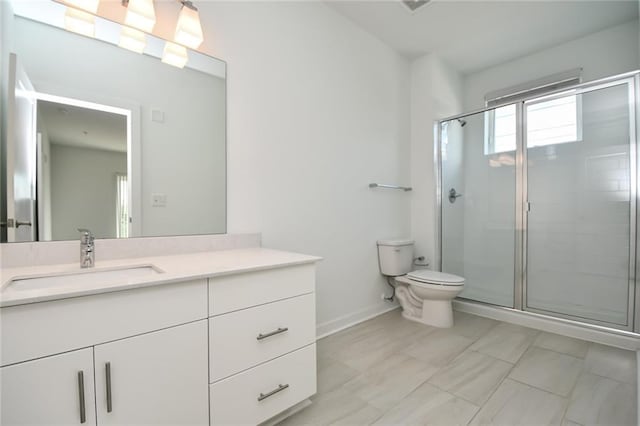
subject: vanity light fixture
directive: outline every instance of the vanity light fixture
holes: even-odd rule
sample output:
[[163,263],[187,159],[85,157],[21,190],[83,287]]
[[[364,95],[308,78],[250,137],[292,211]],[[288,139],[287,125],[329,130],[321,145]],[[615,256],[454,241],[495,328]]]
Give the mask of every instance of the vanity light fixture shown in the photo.
[[167,41],[165,45],[162,58],[162,62],[172,65],[179,68],[183,68],[188,60],[187,51],[185,47],[171,42]]
[[136,29],[123,26],[121,32],[119,46],[137,53],[143,53],[146,46],[146,37],[144,33]]
[[93,14],[96,14],[100,0],[64,0],[65,3],[72,7],[86,11]]
[[197,49],[203,42],[203,33],[198,11],[191,1],[187,0],[178,0],[181,2],[182,6],[178,19],[174,38],[174,42],[184,45],[193,49]]
[[64,24],[66,30],[90,37],[95,37],[95,16],[91,14],[81,10],[69,7],[68,7],[65,13]]
[[125,17],[125,24],[136,28],[146,32],[151,33],[156,22],[156,18],[153,0],[122,0],[122,5],[128,8]]

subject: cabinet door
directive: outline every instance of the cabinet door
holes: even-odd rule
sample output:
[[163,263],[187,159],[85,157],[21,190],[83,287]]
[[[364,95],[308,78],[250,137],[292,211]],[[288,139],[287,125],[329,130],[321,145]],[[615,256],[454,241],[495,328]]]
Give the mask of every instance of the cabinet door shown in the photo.
[[208,375],[207,320],[192,323],[96,346],[95,353],[96,395],[98,424],[103,425],[208,425]]
[[72,425],[81,424],[96,425],[95,410],[93,363],[93,349],[89,348],[54,356],[47,357],[0,368],[0,422],[3,426],[16,425]]

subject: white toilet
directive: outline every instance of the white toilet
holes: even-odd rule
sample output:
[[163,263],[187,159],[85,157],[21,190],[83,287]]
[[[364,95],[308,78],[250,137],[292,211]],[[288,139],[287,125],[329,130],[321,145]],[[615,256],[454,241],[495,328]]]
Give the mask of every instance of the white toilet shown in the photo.
[[455,275],[423,269],[419,270],[413,270],[414,240],[381,240],[377,242],[380,271],[384,275],[395,279],[395,292],[403,311],[402,315],[407,319],[432,326],[445,328],[453,326],[453,314],[451,301],[464,289],[464,278]]

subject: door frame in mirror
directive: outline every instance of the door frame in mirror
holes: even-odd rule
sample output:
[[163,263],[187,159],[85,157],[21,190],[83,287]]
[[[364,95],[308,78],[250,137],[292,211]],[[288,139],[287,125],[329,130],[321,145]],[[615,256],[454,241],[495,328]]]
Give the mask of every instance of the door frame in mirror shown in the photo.
[[75,90],[66,88],[63,89],[43,82],[38,82],[39,89],[36,93],[36,100],[64,103],[80,107],[119,114],[127,117],[127,167],[130,209],[129,214],[129,237],[142,236],[142,202],[141,198],[142,186],[141,113],[141,106],[133,102],[110,98],[88,93],[81,93]]

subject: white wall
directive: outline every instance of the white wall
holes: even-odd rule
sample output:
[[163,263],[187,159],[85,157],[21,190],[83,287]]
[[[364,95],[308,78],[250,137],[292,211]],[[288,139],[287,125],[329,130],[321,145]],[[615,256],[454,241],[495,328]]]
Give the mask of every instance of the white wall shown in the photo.
[[[434,263],[436,255],[436,181],[434,169],[434,124],[436,120],[462,112],[461,107],[462,92],[460,76],[456,71],[435,55],[429,55],[416,59],[411,65],[411,180],[414,191],[411,206],[411,233],[416,242],[416,255],[424,255],[434,270],[439,267]],[[458,246],[462,243],[459,239]]]
[[89,228],[97,238],[116,238],[116,174],[127,174],[127,157],[125,153],[82,148],[51,144],[51,196],[52,236],[54,240],[69,240],[78,238],[77,228]]
[[466,112],[484,107],[484,96],[491,91],[506,88],[560,72],[576,68],[583,67],[583,82],[635,70],[640,67],[639,27],[637,20],[614,27],[502,64],[487,69],[464,77],[464,104]]
[[378,270],[376,240],[384,237],[409,235],[410,193],[368,189],[369,182],[409,184],[409,69],[407,61],[391,49],[320,2],[213,2],[200,5],[203,24],[214,53],[228,61],[229,232],[261,231],[265,246],[324,256],[317,274],[317,315],[321,333],[382,310],[389,305],[381,301],[381,292],[390,292]]
[[[36,89],[114,106],[128,106],[137,112],[140,120],[141,148],[141,235],[150,236],[213,233],[224,232],[226,219],[225,154],[225,80],[196,71],[177,68],[163,64],[155,58],[137,54],[115,46],[78,36],[56,28],[21,18],[16,18],[14,34],[16,38],[15,48]],[[166,194],[167,207],[152,207],[151,196],[155,193]],[[151,112],[154,108],[164,113],[164,123],[151,121]],[[132,174],[134,184],[139,185],[138,174]]]

